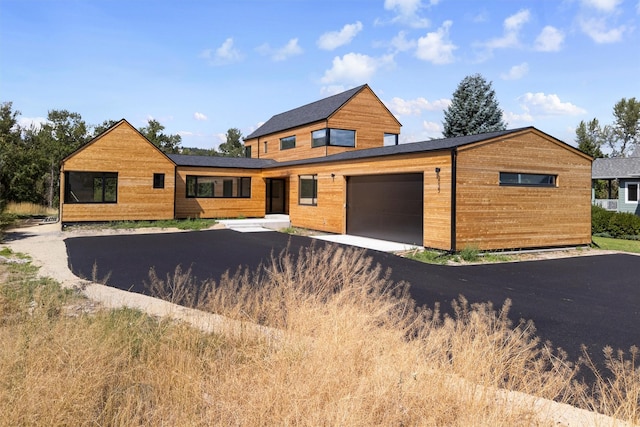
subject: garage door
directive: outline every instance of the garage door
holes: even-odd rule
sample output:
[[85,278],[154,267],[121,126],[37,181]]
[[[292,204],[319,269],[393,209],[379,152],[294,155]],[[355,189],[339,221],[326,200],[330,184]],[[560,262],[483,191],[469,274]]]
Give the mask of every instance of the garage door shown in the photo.
[[391,175],[375,175],[347,177],[347,234],[419,245],[422,246],[423,238],[423,174],[395,174]]

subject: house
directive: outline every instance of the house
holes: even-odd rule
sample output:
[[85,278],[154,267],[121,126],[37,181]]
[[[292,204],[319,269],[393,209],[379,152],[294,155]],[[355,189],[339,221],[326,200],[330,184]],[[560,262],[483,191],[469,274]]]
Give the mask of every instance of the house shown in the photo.
[[[640,209],[639,205],[640,195],[640,147],[630,157],[602,158],[598,158],[593,161],[592,174],[592,183],[593,189],[592,194],[593,204],[603,207],[608,210],[619,212],[626,212],[640,215]],[[595,188],[598,181],[607,181],[608,197],[605,199],[596,199],[596,195]],[[617,198],[613,197],[617,186]]]
[[[62,174],[68,178],[61,187],[61,223],[128,219],[261,217],[273,213],[288,213],[292,226],[334,233],[356,235],[396,241],[453,252],[471,246],[486,250],[552,247],[588,244],[591,240],[591,158],[572,147],[532,127],[467,136],[402,144],[397,144],[400,124],[369,88],[365,85],[275,116],[246,138],[247,158],[233,158],[163,154],[124,120],[63,161]],[[74,179],[78,173],[91,173],[95,192],[85,188],[86,198],[75,197]],[[164,189],[154,188],[156,175],[164,174]],[[163,189],[173,196],[166,199]],[[112,181],[99,181],[102,176]]]

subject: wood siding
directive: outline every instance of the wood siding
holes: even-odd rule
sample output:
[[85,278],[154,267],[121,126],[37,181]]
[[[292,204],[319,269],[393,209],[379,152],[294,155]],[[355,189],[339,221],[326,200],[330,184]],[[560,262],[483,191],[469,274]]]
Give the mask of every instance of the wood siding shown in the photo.
[[[467,246],[474,246],[483,250],[533,248],[590,244],[591,240],[591,159],[540,132],[531,130],[502,140],[459,148],[457,161],[456,249],[460,250]],[[515,172],[557,175],[557,187],[499,186],[499,172]]]
[[[279,161],[286,161],[321,157],[352,150],[379,147],[383,146],[385,133],[400,134],[400,124],[368,87],[357,94],[331,117],[326,120],[245,141],[245,146],[251,147],[251,156],[255,158],[273,159]],[[325,146],[311,147],[311,133],[316,130],[327,128],[351,129],[356,131],[356,147]],[[280,139],[294,135],[297,139],[295,148],[280,150]],[[264,152],[264,145],[267,141],[267,153]]]
[[[260,171],[245,169],[192,167],[181,166],[177,168],[175,198],[176,202],[176,218],[214,218],[263,217],[265,213],[266,201],[265,202],[266,187]],[[234,177],[251,177],[251,198],[199,198],[186,196],[186,179],[188,175],[199,176]]]
[[[385,158],[375,158],[346,162],[336,162],[295,166],[287,168],[275,168],[264,171],[264,176],[271,178],[287,178],[289,187],[289,212],[292,226],[342,234],[346,232],[346,177],[379,174],[414,173],[424,173],[424,231],[423,244],[428,247],[446,250],[450,249],[451,225],[451,157],[449,152],[439,152],[392,156]],[[299,175],[316,174],[318,179],[318,197],[316,206],[300,205],[298,195]],[[439,186],[435,170],[436,166],[440,168]]]
[[[128,123],[124,121],[64,160],[61,168],[61,187],[60,201],[61,222],[115,221],[126,220],[153,220],[172,219],[174,215],[174,192],[175,184],[174,173],[175,167],[173,162],[141,135]],[[117,203],[64,203],[64,172],[118,172]],[[165,175],[164,188],[160,189],[153,188],[153,173],[161,173]]]

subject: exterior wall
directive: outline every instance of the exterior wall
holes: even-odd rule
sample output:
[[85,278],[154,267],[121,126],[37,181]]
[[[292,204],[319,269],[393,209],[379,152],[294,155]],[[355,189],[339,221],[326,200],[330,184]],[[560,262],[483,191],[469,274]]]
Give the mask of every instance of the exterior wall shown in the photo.
[[[61,167],[61,203],[60,208],[61,222],[115,221],[124,220],[153,220],[172,219],[174,215],[174,195],[175,183],[174,174],[175,168],[174,163],[126,122],[122,122],[75,153],[65,159]],[[84,172],[118,172],[117,203],[64,203],[64,173],[69,171]],[[164,189],[153,189],[153,173],[165,173]]]
[[[194,167],[178,166],[176,173],[176,182],[175,201],[176,207],[175,214],[176,218],[225,218],[248,217],[264,217],[266,203],[265,196],[266,192],[265,183],[261,176],[261,172],[256,170],[248,169]],[[251,177],[251,198],[186,198],[186,175],[206,176]]]
[[[359,160],[347,162],[334,162],[322,164],[313,164],[267,170],[263,173],[266,178],[288,178],[289,190],[289,213],[292,226],[342,234],[346,232],[346,177],[362,175],[423,172],[424,176],[424,230],[423,245],[427,247],[449,250],[451,241],[451,157],[449,152],[425,153]],[[299,175],[317,174],[318,180],[317,206],[300,205],[298,195]],[[436,166],[440,168],[439,183],[435,170]]]
[[[457,194],[456,249],[460,250],[467,246],[475,246],[482,250],[532,248],[589,244],[591,240],[591,159],[537,131],[528,131],[502,140],[460,148],[457,161]],[[499,172],[541,173],[557,175],[557,187],[499,186]]]
[[619,179],[618,204],[618,212],[629,213],[640,215],[640,204],[633,202],[627,202],[627,183],[640,184],[640,177],[635,179]]
[[[278,161],[286,161],[320,157],[352,150],[384,146],[384,133],[400,134],[400,124],[369,88],[365,88],[357,94],[330,118],[322,121],[245,141],[245,146],[251,147],[251,157],[256,158],[274,159]],[[311,147],[311,133],[316,130],[322,129],[327,127],[351,130],[356,130],[356,147],[343,147],[333,146]],[[280,139],[289,136],[296,136],[296,148],[280,150]],[[267,153],[264,152],[264,141],[267,141]]]

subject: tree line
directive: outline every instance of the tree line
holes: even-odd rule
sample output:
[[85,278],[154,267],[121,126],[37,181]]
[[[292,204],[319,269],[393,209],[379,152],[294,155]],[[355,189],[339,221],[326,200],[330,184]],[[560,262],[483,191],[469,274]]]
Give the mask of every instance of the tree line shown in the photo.
[[[54,207],[59,203],[59,189],[60,167],[63,159],[117,123],[115,120],[106,120],[101,124],[92,126],[87,124],[78,113],[61,110],[49,110],[46,122],[41,125],[19,126],[20,111],[14,110],[12,102],[5,102],[0,105],[0,212],[7,201],[20,202],[28,202]],[[181,136],[177,134],[166,134],[164,126],[156,120],[150,118],[146,125],[137,130],[162,151],[168,154],[173,153],[238,157],[243,156],[242,132],[236,128],[229,129],[226,134],[226,141],[216,148],[208,149],[181,147]]]

